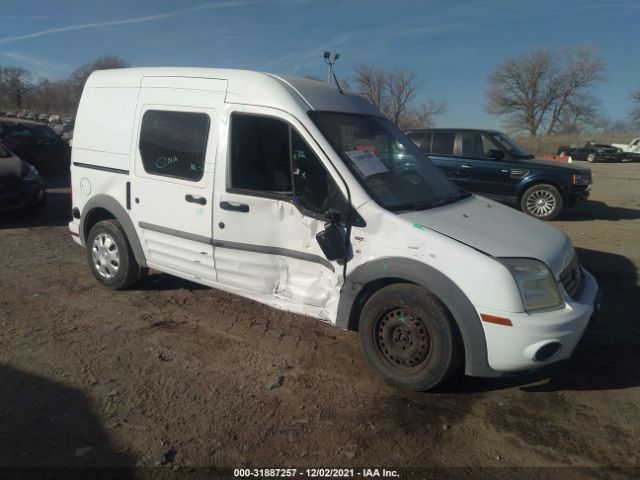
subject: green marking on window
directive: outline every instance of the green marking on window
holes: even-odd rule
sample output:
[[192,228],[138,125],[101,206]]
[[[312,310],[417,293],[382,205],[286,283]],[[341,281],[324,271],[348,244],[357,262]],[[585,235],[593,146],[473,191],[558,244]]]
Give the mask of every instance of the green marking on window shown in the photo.
[[413,226],[416,229],[425,231],[428,230],[426,226],[423,225],[418,223],[414,223]]

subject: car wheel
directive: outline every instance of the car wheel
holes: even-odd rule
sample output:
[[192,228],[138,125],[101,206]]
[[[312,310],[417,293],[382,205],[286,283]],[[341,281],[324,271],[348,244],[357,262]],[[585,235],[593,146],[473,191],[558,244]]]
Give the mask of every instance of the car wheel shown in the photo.
[[96,279],[103,285],[112,289],[123,289],[133,285],[147,274],[147,270],[139,266],[133,254],[131,247],[121,226],[116,220],[105,220],[97,223],[92,227],[87,240],[87,256],[91,271]]
[[526,213],[542,220],[552,220],[559,214],[563,206],[563,200],[561,195],[557,188],[548,184],[540,184],[532,187],[527,190],[522,197],[521,202],[521,210]]
[[587,157],[587,161],[590,163],[594,163],[596,160],[596,155],[593,153],[589,153]]
[[374,369],[390,384],[414,391],[422,391],[431,389],[449,379],[460,367],[463,356],[463,346],[456,327],[445,309],[437,299],[424,289],[415,285],[403,284],[394,284],[386,287],[373,294],[362,310],[359,327],[359,338],[365,356]]

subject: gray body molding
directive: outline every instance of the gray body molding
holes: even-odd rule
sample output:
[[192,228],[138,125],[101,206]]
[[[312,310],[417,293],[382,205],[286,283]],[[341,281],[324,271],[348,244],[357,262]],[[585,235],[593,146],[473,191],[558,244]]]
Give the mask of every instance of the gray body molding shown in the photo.
[[457,325],[462,337],[465,353],[465,371],[466,375],[492,377],[501,375],[488,365],[486,342],[480,319],[475,309],[469,299],[455,283],[439,271],[423,263],[405,258],[397,257],[385,257],[361,265],[348,275],[345,283],[342,288],[338,308],[336,325],[341,328],[348,329],[358,324],[359,319],[352,317],[353,306],[360,301],[359,295],[362,291],[363,287],[370,282],[392,279],[414,283],[423,287],[438,297],[448,309]]
[[102,194],[98,194],[91,198],[84,207],[81,213],[79,232],[81,243],[86,246],[85,227],[85,222],[91,211],[97,208],[101,208],[110,212],[121,225],[125,233],[130,244],[136,260],[139,266],[145,268],[146,266],[146,259],[133,224],[128,214],[124,208],[117,200],[110,196]]

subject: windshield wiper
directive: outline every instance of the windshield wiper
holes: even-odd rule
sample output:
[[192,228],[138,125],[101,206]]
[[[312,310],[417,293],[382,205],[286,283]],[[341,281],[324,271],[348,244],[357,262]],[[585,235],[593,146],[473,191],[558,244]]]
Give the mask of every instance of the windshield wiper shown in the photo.
[[464,191],[456,195],[450,195],[432,203],[432,207],[437,207],[457,202],[458,201],[471,195],[469,192]]
[[425,210],[433,207],[433,202],[427,202],[421,201],[423,202],[413,202],[390,207],[389,208],[393,211],[397,211],[412,210],[416,211],[421,210]]
[[403,204],[396,206],[390,208],[394,211],[413,210],[415,211],[424,210],[434,208],[448,204],[456,202],[464,198],[471,196],[471,193],[466,191],[462,191],[458,194],[448,196],[443,198],[436,201],[428,202],[424,201],[420,202],[414,202]]

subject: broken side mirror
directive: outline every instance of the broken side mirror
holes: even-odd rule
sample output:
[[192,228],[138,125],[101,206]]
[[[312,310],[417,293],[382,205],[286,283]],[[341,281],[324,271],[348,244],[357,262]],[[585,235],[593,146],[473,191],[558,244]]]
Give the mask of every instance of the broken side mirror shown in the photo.
[[316,233],[316,239],[326,258],[330,261],[332,261],[345,258],[347,253],[344,236],[341,232],[340,228],[337,224],[332,222],[325,225],[325,229],[323,231]]

